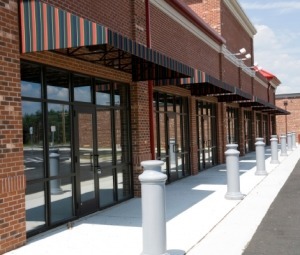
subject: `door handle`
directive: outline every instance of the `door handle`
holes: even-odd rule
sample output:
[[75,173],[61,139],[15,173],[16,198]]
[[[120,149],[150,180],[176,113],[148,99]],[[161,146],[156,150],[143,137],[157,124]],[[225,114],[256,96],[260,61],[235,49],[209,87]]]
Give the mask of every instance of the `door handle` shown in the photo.
[[102,170],[99,164],[99,156],[98,154],[94,154],[93,156],[94,162],[94,171],[98,173],[99,174],[101,174]]

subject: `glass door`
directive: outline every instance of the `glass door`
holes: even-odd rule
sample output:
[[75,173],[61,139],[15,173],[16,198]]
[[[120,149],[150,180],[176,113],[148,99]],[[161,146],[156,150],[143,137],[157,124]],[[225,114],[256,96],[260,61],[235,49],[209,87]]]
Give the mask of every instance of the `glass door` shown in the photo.
[[98,163],[98,153],[96,149],[95,122],[95,111],[93,108],[85,107],[80,107],[74,106],[75,142],[75,147],[74,151],[75,155],[75,165],[77,180],[77,197],[78,213],[81,215],[85,214],[90,213],[98,209],[98,204],[97,185],[96,178],[100,169]]
[[176,114],[174,113],[168,113],[167,116],[167,137],[168,151],[167,149],[169,167],[167,168],[169,169],[168,173],[170,181],[172,181],[178,179],[178,148],[179,146],[177,138],[176,121]]
[[[114,161],[114,151],[113,145],[117,143],[114,140],[112,126],[112,114],[110,110],[97,110],[97,136],[98,146],[99,164],[98,178],[99,188],[99,199],[100,207],[102,208],[114,203],[115,203],[116,199],[115,182],[116,169]],[[116,147],[120,147],[117,144]]]
[[216,164],[217,160],[217,145],[216,147],[217,142],[216,137],[217,137],[216,122],[216,112],[214,104],[200,101],[198,101],[196,106],[197,116],[197,130],[198,162],[198,167],[199,171],[209,168]]
[[211,139],[211,127],[210,118],[207,116],[203,116],[203,132],[204,144],[202,148],[203,150],[204,160],[205,158],[204,168],[208,168],[212,166],[212,158]]

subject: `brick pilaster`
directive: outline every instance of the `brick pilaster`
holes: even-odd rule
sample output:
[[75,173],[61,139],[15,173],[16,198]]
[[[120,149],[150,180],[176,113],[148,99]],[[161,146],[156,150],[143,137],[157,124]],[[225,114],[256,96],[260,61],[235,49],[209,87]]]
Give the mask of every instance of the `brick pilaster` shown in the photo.
[[149,125],[149,116],[148,93],[148,86],[147,82],[141,82],[137,83],[131,83],[131,120],[132,142],[132,153],[133,171],[134,193],[135,196],[141,196],[141,190],[140,183],[137,177],[142,173],[142,169],[140,165],[141,161],[147,160],[151,160],[150,140]]
[[22,119],[21,100],[20,73],[19,37],[18,18],[18,1],[14,1],[0,0],[0,96],[0,190],[0,254],[14,249],[24,244],[26,239],[25,218],[25,181],[23,161]]

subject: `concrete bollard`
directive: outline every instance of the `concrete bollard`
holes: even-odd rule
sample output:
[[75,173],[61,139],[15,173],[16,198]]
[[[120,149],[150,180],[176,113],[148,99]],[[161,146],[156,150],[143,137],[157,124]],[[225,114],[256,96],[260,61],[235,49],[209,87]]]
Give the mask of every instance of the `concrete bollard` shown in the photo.
[[295,149],[297,148],[296,141],[296,132],[292,132],[292,148]]
[[271,159],[270,163],[273,164],[278,164],[280,163],[278,159],[278,140],[276,134],[275,136],[271,136],[272,138],[270,139],[271,143]]
[[256,138],[256,144],[255,142],[256,148],[256,158],[257,168],[255,174],[256,175],[267,175],[267,173],[265,169],[265,143],[263,142],[263,138]]
[[227,149],[225,153],[226,159],[227,179],[227,192],[225,195],[226,200],[227,199],[234,200],[244,199],[244,195],[240,192],[240,186],[239,165],[239,156],[240,152],[237,149],[238,145],[236,144],[228,144],[226,145]]
[[161,167],[165,162],[158,160],[148,160],[146,161],[142,161],[141,164],[144,169],[143,173],[139,175],[139,179],[141,183],[142,201],[142,215],[143,237],[143,251],[140,255],[167,255],[166,250],[166,234],[165,189],[165,183],[167,179],[167,176],[161,172]]
[[287,149],[288,151],[292,151],[293,150],[292,147],[292,134],[289,132],[287,135],[287,142],[288,148]]
[[[49,154],[50,175],[50,177],[60,176],[59,175],[59,159],[60,155],[57,153],[53,152]],[[63,190],[61,188],[61,180],[59,179],[55,179],[50,181],[50,186],[51,194],[55,195],[62,194],[63,192]]]
[[286,141],[286,135],[282,135],[280,136],[281,142],[281,152],[280,156],[288,156],[287,152]]

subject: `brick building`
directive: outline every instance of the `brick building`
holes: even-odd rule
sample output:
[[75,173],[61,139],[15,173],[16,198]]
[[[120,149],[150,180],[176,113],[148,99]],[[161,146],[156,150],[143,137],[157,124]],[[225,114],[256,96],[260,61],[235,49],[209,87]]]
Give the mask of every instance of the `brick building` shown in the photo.
[[[280,82],[274,78],[270,79],[253,68],[253,37],[256,31],[236,0],[217,0],[211,1],[189,0],[84,1],[30,0],[0,0],[0,109],[1,113],[0,194],[0,254],[25,244],[27,238],[96,211],[140,195],[140,185],[137,177],[142,172],[140,161],[151,159],[162,159],[165,163],[162,170],[167,174],[169,183],[224,162],[224,153],[227,143],[238,143],[241,156],[254,149],[255,137],[264,137],[267,144],[271,134],[276,133],[275,115],[288,113],[275,105],[275,91]],[[252,54],[252,58],[247,58],[244,52]]]

